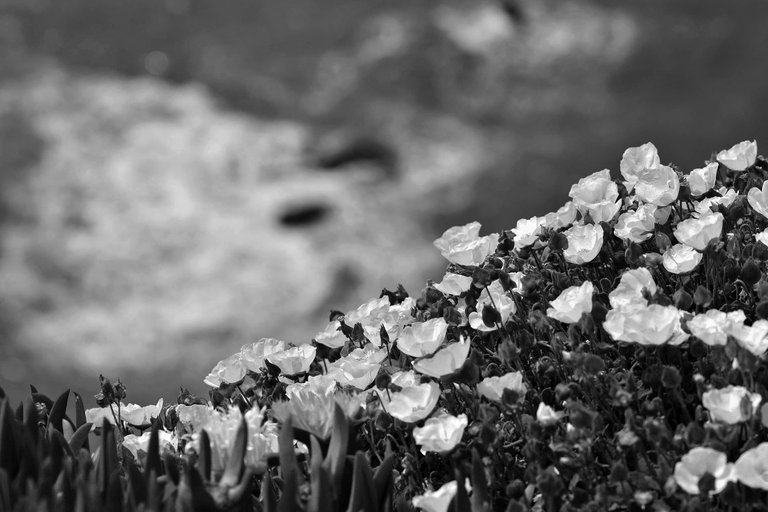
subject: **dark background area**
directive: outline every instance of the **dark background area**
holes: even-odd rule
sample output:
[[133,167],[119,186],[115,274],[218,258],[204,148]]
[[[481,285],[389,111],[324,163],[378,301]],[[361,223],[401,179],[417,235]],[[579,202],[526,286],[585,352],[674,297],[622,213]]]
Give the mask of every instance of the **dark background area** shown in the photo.
[[[373,162],[383,174],[407,172],[396,165],[404,151],[399,144],[415,133],[427,140],[442,136],[431,130],[433,120],[457,123],[482,142],[485,155],[473,171],[474,179],[457,181],[462,203],[442,204],[434,199],[415,214],[428,242],[450,226],[479,219],[487,232],[511,228],[518,218],[545,214],[565,202],[571,184],[588,173],[610,167],[616,176],[623,149],[654,141],[664,162],[674,162],[688,172],[719,150],[745,139],[757,139],[759,148],[768,142],[765,104],[768,99],[768,72],[764,66],[768,35],[763,26],[768,4],[755,1],[648,1],[508,2],[508,13],[494,18],[508,24],[506,39],[480,50],[463,47],[440,20],[472,13],[480,5],[501,12],[498,3],[390,0],[276,1],[232,0],[220,3],[200,0],[0,0],[0,88],[20,81],[42,67],[54,66],[74,76],[108,75],[125,81],[145,76],[174,86],[203,85],[221,110],[263,120],[286,120],[306,128],[316,142],[308,150],[316,167],[338,154],[338,144],[327,145],[324,134],[340,134],[341,148],[360,146],[363,155],[349,165]],[[31,179],[45,152],[46,139],[21,110],[0,98],[0,226],[17,226],[25,220],[9,194],[9,185]],[[96,377],[57,370],[44,353],[26,353],[17,333],[26,320],[0,298],[0,356],[28,362],[26,374],[10,376],[10,366],[0,367],[0,385],[18,394],[31,381],[57,395],[62,385],[87,386],[82,393],[95,392]],[[144,402],[160,395],[173,399],[178,377],[199,392],[205,387],[186,378],[192,374],[170,371],[147,378],[140,370],[125,368],[131,400]],[[252,338],[211,344],[206,368]],[[348,309],[360,302],[360,295],[327,297],[327,306]],[[401,112],[408,122],[392,122],[393,112]],[[378,294],[373,288],[361,297]]]

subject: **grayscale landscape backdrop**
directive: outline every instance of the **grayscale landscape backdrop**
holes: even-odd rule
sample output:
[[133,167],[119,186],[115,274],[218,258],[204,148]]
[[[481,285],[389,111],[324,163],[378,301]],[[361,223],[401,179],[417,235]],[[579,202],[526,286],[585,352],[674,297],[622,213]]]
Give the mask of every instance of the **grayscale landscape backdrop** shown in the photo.
[[431,242],[448,227],[479,219],[486,233],[512,228],[518,218],[544,214],[565,202],[571,184],[586,174],[610,167],[616,177],[622,150],[652,140],[665,163],[674,162],[687,172],[717,151],[745,139],[756,139],[764,155],[768,142],[768,69],[766,63],[768,2],[689,0],[598,1],[526,0],[502,2],[475,0],[0,0],[0,384],[18,402],[32,383],[52,396],[72,387],[92,406],[99,373],[124,380],[130,403],[175,399],[180,384],[205,395],[204,377],[215,363],[262,336],[304,343],[325,326],[330,308],[346,311],[400,283],[417,296],[427,279],[440,279],[446,265]]

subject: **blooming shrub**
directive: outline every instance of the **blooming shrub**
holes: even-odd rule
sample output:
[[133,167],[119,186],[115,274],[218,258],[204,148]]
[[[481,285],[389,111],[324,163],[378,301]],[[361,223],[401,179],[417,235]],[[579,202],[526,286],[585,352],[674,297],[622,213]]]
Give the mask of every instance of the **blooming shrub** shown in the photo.
[[[119,415],[122,409],[163,431],[162,446],[196,468],[196,457],[215,461],[213,472],[227,470],[239,420],[248,427],[242,457],[260,491],[249,495],[267,509],[274,498],[293,500],[290,510],[343,510],[361,495],[369,470],[360,470],[345,486],[322,486],[322,462],[289,463],[289,455],[339,450],[338,437],[348,430],[350,460],[373,464],[392,472],[391,500],[383,499],[383,509],[440,511],[609,510],[768,510],[768,363],[768,279],[765,274],[768,257],[768,160],[758,156],[755,142],[745,142],[717,154],[717,159],[687,173],[671,164],[664,166],[653,143],[626,150],[619,164],[621,179],[606,170],[588,176],[570,189],[571,200],[556,212],[519,221],[511,230],[483,236],[478,222],[449,229],[434,243],[450,264],[440,282],[429,281],[417,298],[398,287],[347,313],[335,312],[310,343],[261,339],[217,364],[205,381],[212,387],[209,401],[182,394],[178,404],[143,408],[118,405],[125,395],[102,384],[100,408],[85,414],[123,428],[126,451],[141,454],[146,426]],[[284,470],[308,482],[299,498],[271,483]],[[343,492],[342,487],[356,490],[320,507],[320,492]],[[214,457],[197,452],[200,438],[209,439]]]

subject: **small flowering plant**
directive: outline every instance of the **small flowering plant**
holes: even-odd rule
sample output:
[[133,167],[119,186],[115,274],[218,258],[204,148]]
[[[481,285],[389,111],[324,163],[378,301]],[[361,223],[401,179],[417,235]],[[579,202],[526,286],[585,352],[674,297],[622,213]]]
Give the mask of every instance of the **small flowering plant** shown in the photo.
[[[125,388],[103,382],[98,407],[88,417],[123,429],[125,451],[140,459],[145,450],[147,424],[163,433],[158,442],[170,453],[191,453],[226,474],[233,448],[240,445],[259,509],[268,509],[276,498],[293,501],[280,510],[359,510],[350,504],[363,490],[319,508],[325,493],[318,453],[337,452],[338,460],[366,461],[391,475],[391,481],[356,469],[346,484],[370,488],[388,481],[391,498],[381,510],[563,511],[586,510],[768,510],[768,276],[768,160],[758,155],[756,143],[745,140],[689,171],[663,161],[651,142],[624,151],[617,175],[606,169],[584,177],[570,189],[570,200],[556,211],[510,223],[510,230],[485,235],[477,222],[448,229],[434,244],[448,262],[446,274],[412,297],[400,286],[348,312],[334,311],[312,340],[286,341],[264,338],[219,362],[204,380],[211,388],[210,401],[183,395],[175,405],[125,406]],[[302,492],[280,491],[292,479],[272,480],[285,472],[305,484]],[[247,424],[247,440],[237,443],[238,424]],[[212,454],[194,451],[201,439],[207,439]]]

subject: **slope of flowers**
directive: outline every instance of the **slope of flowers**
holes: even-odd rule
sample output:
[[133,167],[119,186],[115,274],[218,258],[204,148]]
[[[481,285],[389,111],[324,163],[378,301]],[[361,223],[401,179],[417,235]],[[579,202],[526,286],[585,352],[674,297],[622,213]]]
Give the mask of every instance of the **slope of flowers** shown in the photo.
[[[571,187],[570,200],[556,212],[519,221],[512,230],[482,236],[478,222],[448,229],[434,244],[450,264],[440,282],[429,282],[418,298],[399,287],[348,312],[335,312],[311,342],[302,344],[263,338],[220,362],[204,380],[212,387],[210,402],[183,395],[177,406],[165,407],[167,448],[179,451],[204,429],[212,438],[214,471],[221,471],[240,416],[250,425],[247,464],[261,469],[277,449],[276,434],[288,417],[297,431],[327,442],[333,429],[334,409],[338,403],[355,425],[355,444],[374,463],[390,448],[396,453],[395,504],[402,510],[446,511],[459,489],[473,496],[473,510],[687,510],[724,509],[768,510],[768,364],[768,280],[764,275],[768,250],[768,161],[757,155],[756,143],[747,141],[717,154],[716,159],[688,172],[663,163],[651,142],[624,152],[618,177],[605,170],[587,176]],[[148,436],[127,436],[123,442],[140,458]]]

